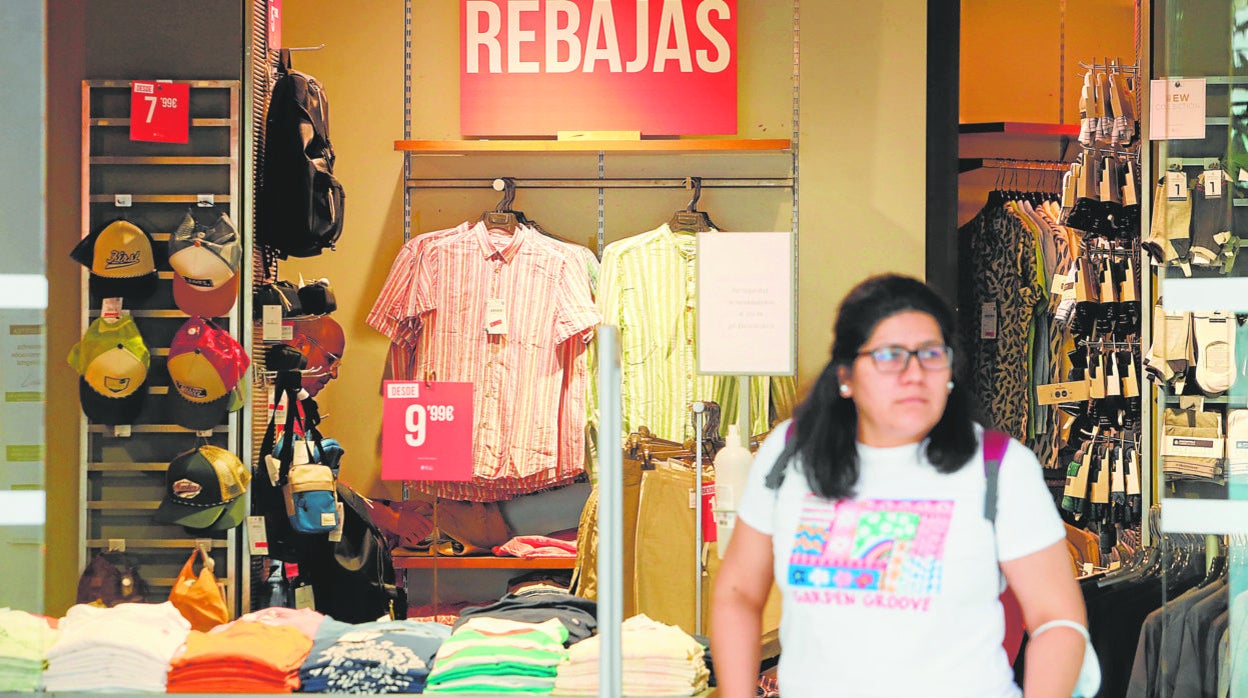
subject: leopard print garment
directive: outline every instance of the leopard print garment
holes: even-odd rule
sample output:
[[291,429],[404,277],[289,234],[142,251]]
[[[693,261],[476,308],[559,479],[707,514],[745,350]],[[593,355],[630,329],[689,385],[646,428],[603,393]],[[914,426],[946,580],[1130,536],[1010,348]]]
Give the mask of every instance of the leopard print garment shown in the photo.
[[[959,229],[959,291],[962,346],[967,355],[973,391],[979,402],[985,424],[1001,430],[1023,442],[1028,441],[1031,382],[1028,362],[1029,344],[1033,336],[1033,316],[1044,295],[1037,283],[1035,249],[1036,242],[1031,232],[1006,209],[999,197],[990,197],[988,205],[971,221]],[[997,339],[980,339],[982,312],[985,303],[994,303],[997,313]]]

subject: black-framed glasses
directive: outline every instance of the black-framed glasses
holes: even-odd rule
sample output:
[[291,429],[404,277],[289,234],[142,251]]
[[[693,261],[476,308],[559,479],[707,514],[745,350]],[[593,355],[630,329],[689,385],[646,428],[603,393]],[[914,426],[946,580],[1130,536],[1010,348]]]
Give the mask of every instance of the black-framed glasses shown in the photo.
[[928,370],[941,370],[950,367],[952,360],[952,348],[945,345],[934,345],[921,347],[911,350],[900,346],[888,345],[871,350],[858,352],[858,356],[870,356],[877,370],[883,373],[901,373],[907,368],[912,356],[916,358],[921,368]]
[[327,350],[323,345],[310,335],[303,335],[304,338],[311,344],[317,347],[328,359],[328,363],[322,369],[328,371],[334,369],[341,363],[342,357]]

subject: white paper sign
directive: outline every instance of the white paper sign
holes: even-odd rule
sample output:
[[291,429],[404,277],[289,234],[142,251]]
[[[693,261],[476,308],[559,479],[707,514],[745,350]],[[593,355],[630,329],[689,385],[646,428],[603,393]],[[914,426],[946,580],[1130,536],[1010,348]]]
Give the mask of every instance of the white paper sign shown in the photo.
[[1206,101],[1206,81],[1202,78],[1178,78],[1174,79],[1155,79],[1151,81],[1150,118],[1150,132],[1150,140],[1205,139]]
[[699,373],[725,375],[791,375],[796,371],[794,304],[794,240],[791,232],[711,232],[697,235],[697,353]]

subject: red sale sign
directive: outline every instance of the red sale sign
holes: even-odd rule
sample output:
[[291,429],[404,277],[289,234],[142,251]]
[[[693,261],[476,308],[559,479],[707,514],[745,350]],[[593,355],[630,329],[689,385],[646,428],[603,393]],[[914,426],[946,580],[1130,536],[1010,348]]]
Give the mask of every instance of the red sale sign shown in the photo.
[[130,140],[175,143],[187,143],[189,139],[189,85],[176,83],[133,81],[131,87]]
[[469,481],[473,472],[473,385],[465,382],[385,381],[383,391],[382,480],[397,480]]
[[737,134],[737,0],[461,0],[461,131],[464,136],[549,136],[561,131],[639,131],[644,135]]

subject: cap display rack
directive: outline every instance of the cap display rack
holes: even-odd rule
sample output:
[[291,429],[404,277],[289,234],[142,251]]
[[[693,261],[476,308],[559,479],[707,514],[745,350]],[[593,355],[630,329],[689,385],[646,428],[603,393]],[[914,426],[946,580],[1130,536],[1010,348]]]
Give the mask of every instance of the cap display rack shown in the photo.
[[[200,544],[211,550],[218,578],[224,585],[232,613],[237,606],[241,536],[237,530],[211,536],[156,522],[152,517],[164,493],[166,466],[178,454],[206,442],[244,455],[244,423],[237,412],[210,431],[199,433],[169,422],[163,405],[170,386],[166,365],[170,340],[189,316],[175,305],[166,248],[169,236],[187,210],[227,213],[233,221],[241,221],[240,81],[234,80],[176,80],[189,86],[189,141],[184,144],[143,142],[130,140],[131,80],[87,80],[82,82],[81,233],[84,237],[115,218],[125,217],[152,233],[158,282],[155,293],[121,308],[135,321],[151,354],[145,404],[134,424],[120,429],[80,418],[79,565],[82,569],[96,552],[119,548],[138,563],[151,587],[149,602],[163,600],[190,551]],[[81,289],[82,328],[101,315],[101,303],[88,292],[88,272],[83,269]],[[240,341],[241,300],[227,316],[214,319]],[[239,230],[245,241],[250,232]]]

